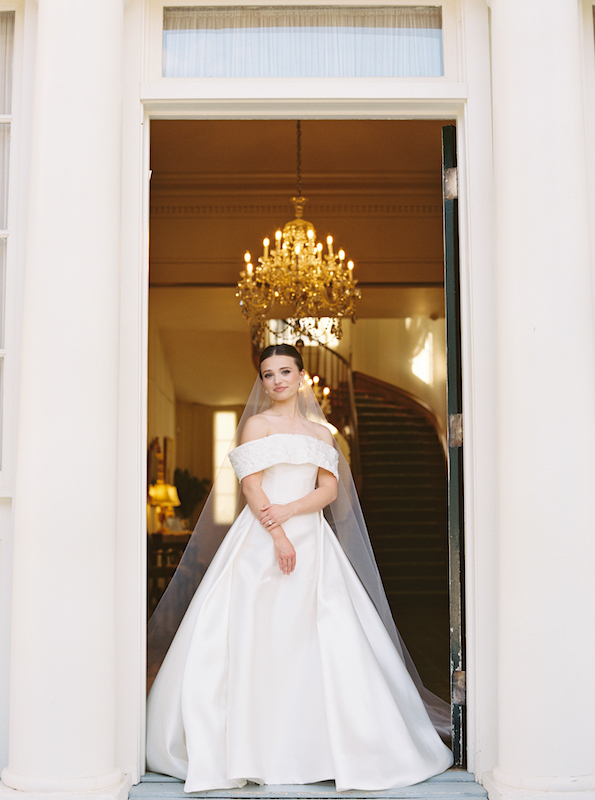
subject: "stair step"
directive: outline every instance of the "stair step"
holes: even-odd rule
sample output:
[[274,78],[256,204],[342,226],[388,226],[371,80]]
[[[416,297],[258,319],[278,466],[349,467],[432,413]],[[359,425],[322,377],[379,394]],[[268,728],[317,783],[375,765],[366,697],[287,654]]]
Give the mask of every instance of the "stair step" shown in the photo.
[[412,450],[406,449],[395,449],[387,447],[383,449],[378,449],[374,451],[360,451],[360,462],[375,471],[383,471],[387,469],[398,469],[404,473],[415,471],[426,471],[430,474],[438,474],[438,465],[436,455],[421,452],[417,449]]
[[363,476],[361,498],[372,544],[389,597],[443,598],[448,595],[447,489],[444,455],[438,436],[424,416],[408,406],[393,405],[381,398],[356,392],[356,405],[358,414],[360,458]]
[[413,577],[400,575],[395,577],[384,574],[382,576],[383,582],[387,595],[412,594],[442,593],[447,594],[448,590],[448,584],[446,579],[440,579],[433,577],[425,577],[417,576]]
[[[427,510],[424,514],[414,508],[412,509],[401,509],[398,516],[395,514],[382,516],[378,515],[368,515],[367,522],[370,529],[377,529],[381,526],[392,525],[394,531],[398,533],[404,529],[408,529],[413,525],[412,531],[416,529],[421,525],[430,525],[434,522],[433,517]],[[444,520],[443,529],[446,530],[446,520]]]
[[440,525],[434,522],[412,521],[405,526],[400,524],[396,525],[394,520],[390,522],[382,521],[368,524],[369,531],[377,536],[391,536],[400,541],[404,541],[408,539],[412,541],[421,541],[425,539],[435,539],[439,536],[447,540],[447,534],[446,525]]

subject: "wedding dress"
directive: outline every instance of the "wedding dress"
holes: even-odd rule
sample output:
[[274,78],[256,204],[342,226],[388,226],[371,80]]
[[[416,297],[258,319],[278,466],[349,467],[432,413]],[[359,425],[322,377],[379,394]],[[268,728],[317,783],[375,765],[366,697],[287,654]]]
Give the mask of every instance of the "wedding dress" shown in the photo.
[[[296,570],[286,577],[279,569],[271,538],[246,505],[229,530],[192,599],[149,694],[147,712],[147,769],[185,780],[185,792],[240,787],[250,780],[259,784],[301,784],[333,779],[339,792],[347,789],[380,790],[415,784],[449,768],[453,756],[437,734],[411,677],[368,595],[321,511],[292,517],[282,526],[297,552]],[[315,488],[319,467],[337,475],[337,450],[322,441],[306,435],[283,433],[244,443],[229,454],[238,479],[262,471],[262,488],[271,503],[285,504],[306,495]]]

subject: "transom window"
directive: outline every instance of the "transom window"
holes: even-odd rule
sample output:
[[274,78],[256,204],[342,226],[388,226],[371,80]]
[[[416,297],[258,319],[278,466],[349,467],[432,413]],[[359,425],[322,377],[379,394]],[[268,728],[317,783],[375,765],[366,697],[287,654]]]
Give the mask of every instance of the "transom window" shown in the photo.
[[429,6],[365,7],[168,7],[164,8],[163,43],[163,77],[430,77],[443,75],[442,8]]

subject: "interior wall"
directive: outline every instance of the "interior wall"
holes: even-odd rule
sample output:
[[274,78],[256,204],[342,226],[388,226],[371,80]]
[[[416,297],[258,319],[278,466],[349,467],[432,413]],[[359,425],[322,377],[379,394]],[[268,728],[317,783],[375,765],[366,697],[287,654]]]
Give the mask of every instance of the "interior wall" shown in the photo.
[[213,422],[213,407],[197,403],[191,403],[178,400],[176,404],[177,440],[176,456],[177,466],[182,470],[186,469],[194,476],[200,479],[207,478],[212,482]]
[[[291,201],[296,189],[296,122],[292,120],[156,120],[151,123],[151,212],[150,265],[152,286],[223,284],[233,287],[243,266],[246,249],[256,258],[262,253],[263,237],[273,238],[276,229],[295,216]],[[340,246],[355,263],[354,277],[367,285],[441,285],[443,272],[441,152],[442,120],[307,120],[302,121],[302,174],[304,194],[308,199],[303,215],[314,225],[321,243],[332,233],[337,251]]]
[[150,319],[149,328],[148,369],[148,443],[158,436],[163,449],[163,436],[176,440],[176,417],[174,381],[164,349],[160,331],[155,321]]
[[178,401],[176,405],[176,412],[178,443],[176,454],[177,466],[181,469],[187,469],[191,474],[200,479],[206,478],[212,482],[215,476],[213,471],[214,415],[216,411],[234,411],[239,419],[244,409],[243,405],[208,406],[203,404]]
[[[187,469],[191,475],[200,479],[207,479],[212,484],[215,477],[213,465],[214,439],[214,416],[216,411],[234,411],[239,419],[243,411],[243,406],[239,405],[225,406],[211,406],[198,403],[191,403],[178,400],[176,404],[176,464],[182,470]],[[200,504],[195,510],[193,517],[189,520],[190,528],[194,527],[201,509]]]
[[251,342],[249,329],[242,316],[235,294],[235,287],[184,287],[152,287],[149,292],[152,323],[158,327],[164,354],[174,380],[176,399],[208,406],[232,406],[244,402],[252,387],[256,373],[252,360]]
[[[352,365],[353,369],[404,389],[426,401],[434,410],[439,420],[445,427],[446,415],[446,355],[445,322],[444,317],[434,320],[427,317],[414,317],[405,319],[360,319],[351,331]],[[413,361],[429,333],[433,339],[433,374],[431,383],[427,383],[412,372]]]

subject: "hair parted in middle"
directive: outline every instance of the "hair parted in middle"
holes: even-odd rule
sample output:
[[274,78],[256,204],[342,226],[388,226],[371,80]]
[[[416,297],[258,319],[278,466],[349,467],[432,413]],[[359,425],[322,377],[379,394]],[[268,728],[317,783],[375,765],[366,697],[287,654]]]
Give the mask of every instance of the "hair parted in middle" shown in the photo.
[[274,355],[284,355],[292,358],[295,362],[300,372],[304,369],[302,357],[296,348],[288,344],[277,344],[275,345],[271,345],[264,349],[260,356],[259,363],[259,374],[262,380],[262,372],[261,368],[263,361]]

